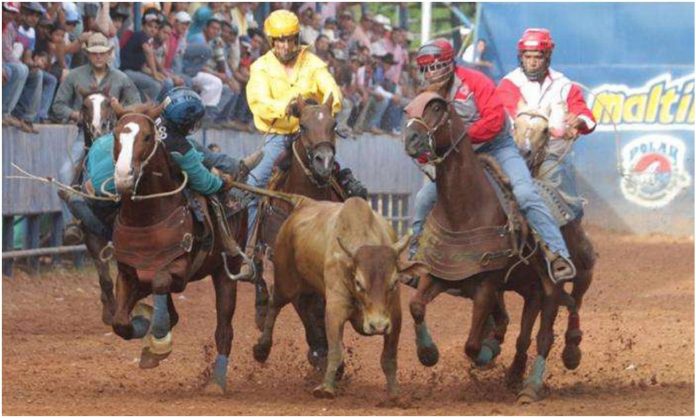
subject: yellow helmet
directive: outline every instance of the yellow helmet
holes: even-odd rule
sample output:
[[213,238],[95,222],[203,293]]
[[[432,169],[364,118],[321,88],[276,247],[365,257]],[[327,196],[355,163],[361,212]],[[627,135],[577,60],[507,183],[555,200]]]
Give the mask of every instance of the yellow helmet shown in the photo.
[[298,17],[293,13],[287,10],[281,9],[273,12],[266,18],[264,25],[264,31],[267,37],[272,38],[276,38],[290,36],[299,34],[300,30],[300,25]]

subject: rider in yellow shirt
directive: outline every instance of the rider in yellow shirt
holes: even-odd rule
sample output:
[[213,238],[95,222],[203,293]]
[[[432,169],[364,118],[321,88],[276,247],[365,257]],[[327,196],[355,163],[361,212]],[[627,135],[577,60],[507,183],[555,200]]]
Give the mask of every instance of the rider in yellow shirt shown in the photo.
[[[248,182],[252,186],[265,187],[270,179],[274,163],[300,129],[298,118],[289,115],[294,101],[300,94],[305,99],[312,99],[321,104],[333,93],[333,110],[334,116],[341,110],[342,96],[340,88],[330,73],[326,64],[306,47],[300,46],[299,41],[300,24],[296,14],[286,10],[276,10],[268,16],[264,24],[264,30],[272,49],[262,56],[251,65],[250,76],[246,89],[248,104],[253,115],[256,128],[265,134],[264,151],[263,159],[250,174]],[[367,198],[367,191],[352,175],[349,169],[344,169],[337,172],[337,180],[344,188],[347,195]],[[258,202],[256,198],[249,206],[249,216],[248,231],[253,231],[256,220]],[[255,243],[249,242],[252,247]]]

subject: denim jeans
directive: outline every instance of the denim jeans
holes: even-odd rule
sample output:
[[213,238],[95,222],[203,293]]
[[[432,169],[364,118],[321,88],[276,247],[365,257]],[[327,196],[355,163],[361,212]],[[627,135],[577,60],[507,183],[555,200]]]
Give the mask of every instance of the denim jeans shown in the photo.
[[32,122],[36,119],[41,101],[43,78],[43,71],[39,70],[29,71],[26,83],[22,91],[18,102],[13,112],[14,116],[22,120]]
[[[265,138],[263,149],[264,155],[259,163],[250,173],[247,182],[250,186],[265,188],[272,174],[273,167],[275,162],[285,149],[286,145],[290,137],[279,134],[267,134]],[[248,209],[248,228],[247,230],[250,237],[257,219],[258,197],[255,196],[249,204]]]
[[404,106],[399,103],[395,103],[391,101],[389,105],[382,120],[382,127],[388,132],[397,131],[401,129],[401,124],[403,116],[403,112]]
[[372,115],[366,125],[366,129],[379,128],[383,117],[384,116],[392,100],[383,97],[381,101],[377,101],[375,98],[371,98],[371,109],[370,111]]
[[139,71],[129,70],[125,70],[124,73],[130,78],[141,93],[141,97],[144,102],[148,100],[155,101],[163,87],[163,83],[144,73]]
[[26,83],[29,72],[28,67],[22,63],[3,63],[3,70],[6,74],[8,78],[8,82],[3,86],[2,93],[2,110],[3,116],[11,114],[18,102],[21,94]]
[[[574,219],[580,219],[584,216],[583,200],[580,196],[577,189],[577,184],[574,167],[571,163],[570,155],[565,155],[561,161],[560,159],[564,154],[562,140],[552,140],[549,147],[549,152],[539,168],[539,178],[554,185],[564,196],[574,215]],[[569,147],[573,144],[565,144]]]
[[[522,212],[533,229],[537,232],[552,251],[565,257],[569,257],[569,253],[558,226],[534,184],[530,173],[523,158],[519,152],[510,135],[502,135],[479,148],[476,152],[484,152],[494,157],[500,165],[503,171],[509,178],[512,184],[513,192]],[[414,220],[412,224],[414,235],[418,235],[422,232],[423,224],[427,215],[432,209],[437,199],[436,183],[428,182],[418,193],[416,197]]]
[[52,74],[44,71],[43,76],[43,81],[41,102],[38,114],[38,120],[44,120],[48,119],[48,113],[52,103],[58,82],[57,78]]
[[[85,153],[84,144],[84,134],[82,130],[78,130],[78,136],[71,146],[69,153],[62,165],[58,177],[60,182],[67,185],[72,185],[73,181],[73,176],[75,167]],[[65,203],[61,201],[61,210],[63,217],[64,225],[66,225],[74,219],[72,214]]]
[[221,97],[217,106],[209,106],[205,116],[214,122],[222,122],[231,120],[238,102],[240,95],[233,92],[227,85],[223,85]]

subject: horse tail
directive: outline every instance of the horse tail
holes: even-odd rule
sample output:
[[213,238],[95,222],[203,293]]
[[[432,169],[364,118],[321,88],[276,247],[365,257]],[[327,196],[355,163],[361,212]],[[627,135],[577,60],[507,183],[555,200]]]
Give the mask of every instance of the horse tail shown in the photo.
[[298,194],[287,193],[260,188],[255,187],[247,184],[234,181],[229,182],[233,187],[259,195],[273,198],[277,198],[285,201],[293,205],[293,208],[297,208],[301,203],[312,199],[305,196],[297,195]]

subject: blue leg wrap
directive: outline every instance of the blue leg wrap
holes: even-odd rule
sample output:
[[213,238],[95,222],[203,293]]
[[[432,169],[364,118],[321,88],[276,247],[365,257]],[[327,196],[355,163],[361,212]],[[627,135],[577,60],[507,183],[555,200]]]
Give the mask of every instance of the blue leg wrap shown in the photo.
[[488,365],[501,351],[500,346],[498,341],[494,339],[487,339],[483,341],[481,349],[475,363],[479,366]]
[[219,386],[224,389],[226,388],[227,380],[227,371],[229,360],[227,356],[222,355],[218,355],[216,358],[214,367],[213,376],[215,383]]
[[546,360],[541,356],[537,356],[534,363],[531,371],[525,383],[527,385],[532,385],[537,388],[542,386],[545,369],[545,364]]
[[131,323],[133,327],[133,338],[143,338],[147,333],[149,329],[150,325],[150,321],[142,316],[137,316],[132,319]]
[[430,334],[426,324],[423,321],[423,323],[416,325],[416,337],[417,345],[427,347],[434,345]]
[[170,319],[167,300],[167,294],[153,294],[154,305],[154,309],[152,331],[153,336],[159,339],[164,338],[169,332],[171,328],[170,325]]

